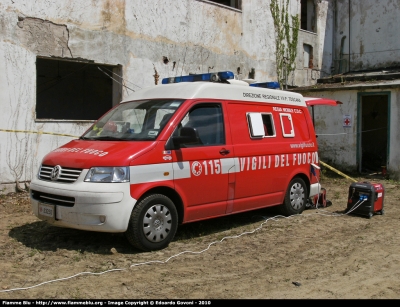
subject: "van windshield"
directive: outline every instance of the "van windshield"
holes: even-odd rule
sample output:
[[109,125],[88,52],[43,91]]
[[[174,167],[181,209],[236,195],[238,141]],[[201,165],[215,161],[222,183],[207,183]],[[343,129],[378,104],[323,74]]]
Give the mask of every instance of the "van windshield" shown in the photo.
[[156,100],[144,100],[127,102],[119,105],[109,111],[92,126],[81,138],[89,140],[134,140],[155,140],[164,127],[175,112],[183,102],[185,100],[167,99],[158,99]]

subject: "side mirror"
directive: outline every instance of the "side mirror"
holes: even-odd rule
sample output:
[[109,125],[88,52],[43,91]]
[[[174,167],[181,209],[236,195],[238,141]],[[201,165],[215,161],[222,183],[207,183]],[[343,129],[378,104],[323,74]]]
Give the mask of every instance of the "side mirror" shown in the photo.
[[172,135],[172,136],[168,141],[165,147],[167,149],[178,149],[182,147],[182,144],[188,145],[201,144],[201,143],[197,129],[192,127],[181,127],[179,131],[179,135]]

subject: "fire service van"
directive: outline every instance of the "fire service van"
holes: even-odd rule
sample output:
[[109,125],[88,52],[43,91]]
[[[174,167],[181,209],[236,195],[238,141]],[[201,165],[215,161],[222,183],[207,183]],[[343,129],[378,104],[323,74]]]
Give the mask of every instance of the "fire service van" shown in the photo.
[[175,235],[178,225],[277,205],[284,216],[302,213],[309,199],[320,193],[318,151],[315,132],[305,98],[299,94],[280,90],[277,82],[253,83],[236,80],[232,72],[228,72],[194,75],[163,79],[162,84],[137,91],[105,114],[88,129],[79,139],[73,140],[47,154],[43,159],[37,175],[30,184],[30,194],[32,209],[37,217],[56,226],[102,232],[125,233],[128,241],[136,248],[146,251],[158,250],[167,247]]

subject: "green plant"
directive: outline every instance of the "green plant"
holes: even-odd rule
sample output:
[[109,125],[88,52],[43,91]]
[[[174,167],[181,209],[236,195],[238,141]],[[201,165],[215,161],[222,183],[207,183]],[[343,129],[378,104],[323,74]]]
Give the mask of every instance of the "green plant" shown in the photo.
[[399,185],[400,183],[400,181],[397,181],[393,179],[388,179],[388,181],[387,179],[388,183],[396,185]]
[[281,2],[281,0],[271,0],[270,9],[274,23],[276,43],[276,70],[278,81],[281,85],[285,82],[286,85],[285,75],[287,76],[296,69],[295,61],[297,53],[297,48],[299,27],[300,23],[298,15],[291,15],[290,22],[288,12],[289,0]]
[[36,248],[32,249],[31,249],[28,254],[28,257],[33,257],[35,254],[40,253]]
[[0,198],[5,198],[7,196],[5,192],[6,190],[5,186],[4,189],[3,187],[0,191]]

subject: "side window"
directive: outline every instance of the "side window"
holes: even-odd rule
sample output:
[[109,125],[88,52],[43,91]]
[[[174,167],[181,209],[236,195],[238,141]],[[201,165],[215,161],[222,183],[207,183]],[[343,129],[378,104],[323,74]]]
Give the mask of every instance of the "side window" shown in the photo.
[[249,126],[250,134],[252,138],[262,137],[265,135],[261,113],[248,113],[247,115]]
[[161,130],[166,124],[172,116],[175,111],[176,110],[170,109],[161,109],[157,110],[154,126],[156,126],[153,128]]
[[277,135],[275,133],[275,132],[273,120],[272,114],[270,113],[264,113],[266,114],[262,114],[262,118],[264,127],[265,136],[269,136],[269,137]]
[[287,113],[280,113],[280,118],[283,135],[285,137],[293,137],[295,136],[293,124],[292,115]]
[[179,131],[180,127],[189,127],[194,128],[199,137],[199,142],[195,144],[186,144],[185,148],[186,147],[197,146],[207,146],[220,145],[225,144],[225,136],[222,109],[220,104],[211,104],[208,103],[204,104],[197,105],[188,112],[178,126],[178,130],[176,132],[179,136]]
[[253,112],[251,113],[247,113],[247,116],[250,134],[251,138],[258,138],[275,136],[275,132],[272,114],[270,113],[257,113]]

